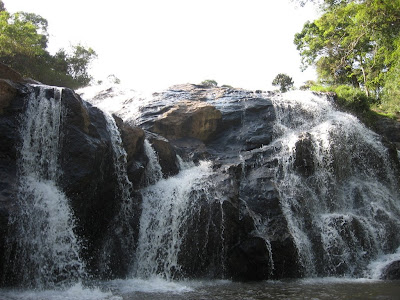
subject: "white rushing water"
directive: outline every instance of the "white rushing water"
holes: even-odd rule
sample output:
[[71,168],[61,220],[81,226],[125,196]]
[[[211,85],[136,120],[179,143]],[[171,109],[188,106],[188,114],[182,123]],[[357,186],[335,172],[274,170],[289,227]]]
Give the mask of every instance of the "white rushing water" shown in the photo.
[[74,218],[66,196],[58,187],[58,181],[60,174],[60,167],[58,161],[60,142],[59,138],[62,119],[61,89],[54,89],[54,97],[49,99],[45,97],[46,91],[54,88],[39,86],[31,93],[26,112],[22,121],[21,135],[22,139],[19,162],[19,188],[17,210],[14,215],[10,216],[10,226],[16,232],[10,237],[9,244],[16,247],[14,257],[9,258],[13,261],[13,267],[20,276],[19,283],[26,287],[45,288],[68,285],[78,281],[84,277],[85,267],[80,257],[80,244],[74,232]]
[[81,97],[88,101],[93,105],[110,114],[116,114],[125,121],[130,121],[134,122],[141,114],[141,109],[154,99],[150,93],[139,92],[119,85],[101,84],[103,85],[96,85],[83,88],[78,90],[77,93],[81,95]]
[[166,179],[162,179],[142,191],[143,199],[138,246],[136,256],[136,263],[134,267],[134,275],[140,278],[149,278],[153,276],[160,276],[169,280],[173,279],[180,270],[180,266],[178,262],[178,256],[183,239],[188,233],[185,227],[187,220],[198,206],[197,201],[202,194],[197,192],[207,189],[211,183],[206,180],[211,173],[210,163],[206,162],[201,162],[199,166],[195,166],[182,171],[176,176]]
[[111,145],[113,152],[113,158],[115,173],[118,185],[118,193],[116,196],[119,206],[118,212],[112,221],[109,227],[102,251],[101,266],[103,273],[108,273],[110,269],[110,264],[111,256],[114,252],[113,245],[117,244],[120,245],[122,252],[127,256],[124,261],[127,265],[133,263],[133,259],[134,255],[132,249],[134,249],[134,229],[131,221],[135,214],[132,196],[132,184],[128,178],[127,169],[127,154],[124,148],[120,132],[114,118],[106,112],[104,114],[107,124],[107,129],[109,133],[111,141]]
[[159,162],[159,159],[157,154],[147,139],[145,139],[144,144],[144,149],[145,153],[148,158],[148,162],[146,166],[145,172],[146,184],[149,185],[154,184],[163,178],[163,175],[161,166]]
[[[363,276],[370,261],[392,252],[399,242],[397,236],[400,229],[400,219],[399,192],[393,169],[389,164],[388,151],[381,143],[379,137],[359,122],[354,116],[335,110],[329,99],[307,93],[289,93],[282,97],[273,98],[277,118],[275,129],[276,140],[272,146],[279,149],[276,154],[280,169],[275,179],[280,195],[282,208],[291,234],[298,250],[300,263],[304,268],[305,276],[316,276],[321,273],[330,276]],[[303,176],[296,170],[296,159],[303,160],[300,164],[309,168],[311,174]],[[308,150],[311,146],[311,155],[301,148],[301,141],[307,144]],[[303,151],[303,156],[295,157]],[[315,262],[319,260],[320,266]]]

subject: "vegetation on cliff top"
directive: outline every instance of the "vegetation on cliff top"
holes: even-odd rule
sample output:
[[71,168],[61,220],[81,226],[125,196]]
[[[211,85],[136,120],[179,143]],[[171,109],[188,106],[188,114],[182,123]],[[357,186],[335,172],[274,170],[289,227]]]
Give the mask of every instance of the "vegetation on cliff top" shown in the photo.
[[[296,2],[303,4],[307,2],[319,2],[323,13],[320,18],[312,22],[307,22],[301,31],[295,35],[294,42],[302,58],[302,67],[315,66],[320,84],[332,90],[338,90],[349,103],[345,104],[364,111],[370,105],[376,110],[385,111],[393,116],[400,113],[400,0],[363,0],[359,1],[349,0],[300,0]],[[364,93],[366,97],[361,97],[360,90]]]
[[281,73],[277,75],[272,82],[272,85],[275,86],[279,86],[279,90],[283,93],[288,91],[289,90],[293,87],[294,83],[291,76],[290,78],[287,74]]
[[72,51],[69,52],[64,49],[60,49],[53,55],[47,51],[47,47],[49,35],[47,30],[48,26],[47,20],[40,16],[33,13],[20,12],[13,14],[7,13],[4,3],[0,0],[0,62],[10,66],[26,77],[30,77],[43,83],[51,85],[64,86],[76,89],[87,85],[91,82],[92,77],[88,72],[90,64],[97,56],[96,52],[92,49],[79,45],[72,46]]

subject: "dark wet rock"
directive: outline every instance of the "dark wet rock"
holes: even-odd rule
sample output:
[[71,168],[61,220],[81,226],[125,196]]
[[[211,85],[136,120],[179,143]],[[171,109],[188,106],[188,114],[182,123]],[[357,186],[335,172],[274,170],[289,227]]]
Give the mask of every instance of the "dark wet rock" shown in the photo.
[[145,173],[145,167],[147,164],[148,160],[144,152],[145,131],[142,129],[125,122],[124,123],[122,119],[115,115],[113,115],[114,118],[121,134],[121,138],[123,143],[123,146],[127,153],[127,169],[128,177],[132,184],[134,189],[139,189],[144,181]]
[[150,135],[149,140],[156,153],[158,157],[162,172],[165,178],[178,174],[179,170],[177,159],[177,155],[174,147],[165,139],[159,136],[155,135]]
[[231,250],[229,261],[230,271],[234,279],[247,281],[258,280],[262,280],[270,277],[272,270],[271,260],[268,247],[265,240],[259,237],[249,237]]
[[14,205],[17,195],[18,178],[17,177],[17,167],[18,149],[22,143],[19,135],[20,115],[24,109],[24,100],[30,92],[30,88],[10,81],[0,79],[0,268],[3,270],[5,248],[6,246],[6,239],[8,231],[8,218],[10,213],[14,209]]
[[295,156],[294,167],[297,172],[304,176],[311,176],[314,172],[314,148],[311,135],[310,133],[303,133],[299,138],[295,145],[296,149]]
[[400,260],[399,260],[391,263],[383,269],[381,277],[381,279],[388,280],[400,280]]

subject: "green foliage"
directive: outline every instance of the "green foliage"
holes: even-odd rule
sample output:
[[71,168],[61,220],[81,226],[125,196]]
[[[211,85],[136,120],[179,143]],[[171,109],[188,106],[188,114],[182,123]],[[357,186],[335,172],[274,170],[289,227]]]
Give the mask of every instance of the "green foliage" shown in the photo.
[[336,94],[336,103],[343,108],[357,114],[362,114],[369,111],[371,105],[374,101],[373,98],[367,96],[364,91],[359,88],[356,88],[350,85],[340,85],[336,86],[328,85],[327,86],[321,85],[313,85],[309,90],[316,92],[332,92]]
[[382,110],[393,116],[399,115],[400,111],[400,42],[397,50],[393,54],[393,60],[397,61],[389,71],[387,72],[385,80],[385,84],[383,89],[383,93],[381,102],[376,105],[376,109]]
[[0,14],[0,57],[6,56],[11,57],[21,55],[33,57],[43,55],[45,52],[43,48],[47,42],[46,37],[42,34],[37,34],[37,27],[29,21],[25,21],[24,15],[18,14],[11,15],[6,11],[2,11]]
[[294,84],[292,78],[285,74],[281,73],[277,75],[272,82],[272,85],[275,86],[279,86],[282,93],[285,92],[286,92],[292,88]]
[[301,85],[299,89],[304,91],[305,90],[309,90],[314,86],[316,85],[316,82],[312,80],[308,80],[305,82],[304,83],[302,86]]
[[322,4],[323,14],[319,19],[305,24],[302,31],[295,35],[294,42],[301,55],[303,68],[312,65],[316,66],[318,75],[321,82],[334,85],[347,84],[362,88],[368,97],[373,92],[379,94],[385,84],[386,75],[396,62],[393,58],[393,52],[397,49],[394,41],[400,36],[400,0],[363,0],[359,1],[343,0],[334,0],[330,1],[324,0]]
[[0,62],[8,65],[16,70],[26,77],[30,77],[46,84],[64,86],[72,88],[78,88],[88,85],[92,79],[88,72],[90,64],[97,56],[94,50],[90,48],[86,48],[81,45],[72,46],[71,54],[61,48],[55,55],[51,55],[47,50],[48,36],[47,27],[48,29],[48,21],[41,16],[31,13],[20,12],[15,14],[10,14],[5,10],[3,2],[0,2]]
[[347,85],[340,85],[334,90],[337,95],[337,100],[340,105],[352,111],[361,113],[369,110],[371,103],[375,100],[372,98],[367,96],[361,89],[357,88]]
[[214,80],[213,80],[207,79],[209,80],[205,80],[201,82],[201,85],[208,87],[217,87],[218,85],[218,83]]

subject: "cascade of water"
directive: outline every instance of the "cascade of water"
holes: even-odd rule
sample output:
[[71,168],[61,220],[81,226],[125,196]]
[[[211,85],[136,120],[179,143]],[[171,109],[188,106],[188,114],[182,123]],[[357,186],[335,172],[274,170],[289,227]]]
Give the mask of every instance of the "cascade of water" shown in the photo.
[[380,255],[392,252],[399,246],[400,242],[397,233],[400,229],[400,221],[399,188],[390,161],[388,151],[380,142],[379,137],[362,125],[355,117],[335,110],[329,100],[309,94],[304,98],[304,94],[288,94],[287,98],[273,98],[277,119],[275,129],[276,139],[272,147],[277,149],[276,158],[279,162],[279,168],[275,180],[280,196],[282,208],[290,231],[297,248],[300,262],[304,268],[306,276],[325,275],[341,275],[354,276],[361,275],[370,261]]
[[16,248],[11,252],[16,257],[11,257],[20,284],[40,288],[62,286],[69,284],[83,278],[85,267],[80,257],[80,244],[74,232],[74,218],[66,197],[56,184],[60,175],[60,167],[58,161],[60,128],[62,120],[61,89],[54,89],[54,97],[49,99],[45,96],[46,90],[53,89],[41,86],[37,86],[30,96],[26,112],[22,120],[22,126],[20,132],[22,139],[19,161],[19,190],[15,214],[10,217],[10,228],[15,230],[9,238],[9,244]]
[[102,272],[109,272],[111,256],[114,252],[112,248],[115,243],[119,244],[124,255],[126,256],[125,263],[131,265],[133,257],[132,250],[134,247],[134,229],[131,221],[134,216],[134,204],[131,196],[132,190],[132,184],[129,179],[127,173],[127,154],[124,148],[120,133],[116,123],[113,117],[107,113],[104,113],[107,124],[107,129],[110,136],[113,153],[113,158],[116,178],[118,183],[120,203],[119,210],[109,228],[113,231],[108,233],[106,240],[103,247],[102,256]]
[[189,218],[198,210],[198,202],[201,197],[207,196],[207,192],[211,183],[207,179],[211,172],[210,163],[205,162],[201,162],[199,166],[186,169],[180,172],[177,176],[158,181],[156,184],[148,187],[142,191],[143,199],[139,238],[134,269],[134,273],[139,277],[146,278],[153,276],[161,276],[168,280],[176,277],[180,270],[180,266],[178,260],[178,256],[183,240],[188,233],[187,223]]
[[155,183],[163,178],[163,174],[162,171],[157,154],[147,139],[145,139],[144,144],[144,149],[145,153],[149,160],[145,170],[145,174],[146,180],[147,185],[155,184]]

